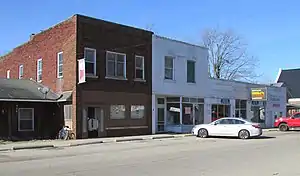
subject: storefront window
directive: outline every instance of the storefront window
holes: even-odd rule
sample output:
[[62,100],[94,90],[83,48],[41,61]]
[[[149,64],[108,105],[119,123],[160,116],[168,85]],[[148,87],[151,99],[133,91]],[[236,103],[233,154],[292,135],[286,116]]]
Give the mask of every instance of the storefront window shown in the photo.
[[261,107],[257,106],[252,106],[251,109],[252,116],[251,121],[255,123],[265,123],[265,109]]
[[183,115],[182,113],[183,123],[185,125],[193,125],[193,104],[183,104]]
[[229,117],[230,115],[230,105],[212,105],[212,113],[211,118],[212,116],[212,121],[214,121],[221,118],[225,117]]
[[172,125],[179,125],[180,123],[180,103],[167,103],[167,124]]
[[247,100],[241,100],[237,99],[235,102],[235,117],[237,117],[245,119],[247,118],[247,112],[246,114],[247,107],[246,109]]
[[195,106],[195,125],[199,124],[203,124],[204,122],[204,105],[202,104],[197,104],[199,105]]

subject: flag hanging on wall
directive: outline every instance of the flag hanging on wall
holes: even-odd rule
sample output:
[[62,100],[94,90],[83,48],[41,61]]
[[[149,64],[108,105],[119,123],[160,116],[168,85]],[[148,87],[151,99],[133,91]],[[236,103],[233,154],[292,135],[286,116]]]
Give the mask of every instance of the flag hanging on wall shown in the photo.
[[78,62],[78,84],[80,84],[86,82],[85,69],[85,59],[83,58],[84,59],[79,59]]

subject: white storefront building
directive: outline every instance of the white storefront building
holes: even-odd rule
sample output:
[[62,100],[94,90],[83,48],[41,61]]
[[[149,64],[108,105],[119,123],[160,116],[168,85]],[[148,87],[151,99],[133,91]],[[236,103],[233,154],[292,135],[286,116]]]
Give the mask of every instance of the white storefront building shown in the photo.
[[[154,35],[152,41],[152,133],[169,132],[173,132],[180,133],[189,132],[194,125],[204,123],[208,123],[221,117],[236,116],[261,123],[264,127],[273,127],[275,114],[284,116],[286,112],[286,92],[285,88],[265,85],[252,84],[240,82],[214,79],[209,78],[208,69],[208,52],[207,48]],[[264,99],[252,101],[251,96],[251,88],[256,88],[260,90],[264,90]]]

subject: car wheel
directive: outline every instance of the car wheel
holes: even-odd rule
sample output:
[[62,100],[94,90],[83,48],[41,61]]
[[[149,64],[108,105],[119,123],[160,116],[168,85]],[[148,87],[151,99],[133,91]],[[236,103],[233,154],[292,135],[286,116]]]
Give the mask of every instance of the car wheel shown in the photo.
[[238,135],[239,138],[242,139],[246,139],[250,138],[250,134],[248,130],[241,130]]
[[198,137],[204,138],[208,137],[208,131],[206,129],[202,128],[200,129],[199,129],[198,133]]
[[279,130],[282,131],[288,131],[289,128],[287,124],[284,123],[279,125]]

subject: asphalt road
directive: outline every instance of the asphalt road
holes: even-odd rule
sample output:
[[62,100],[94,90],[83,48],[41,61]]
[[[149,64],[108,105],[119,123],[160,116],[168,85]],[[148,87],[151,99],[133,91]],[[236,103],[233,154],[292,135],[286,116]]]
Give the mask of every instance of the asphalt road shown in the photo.
[[264,137],[258,139],[242,140],[237,139],[217,138],[199,139],[192,137],[173,139],[168,139],[153,141],[142,141],[95,145],[66,148],[28,150],[9,152],[0,152],[0,176],[52,176],[56,175],[63,176],[90,176],[95,175],[120,176],[182,176],[184,175],[211,176],[300,176],[299,162],[300,156],[300,132],[290,132],[286,133],[276,132],[266,132]]

